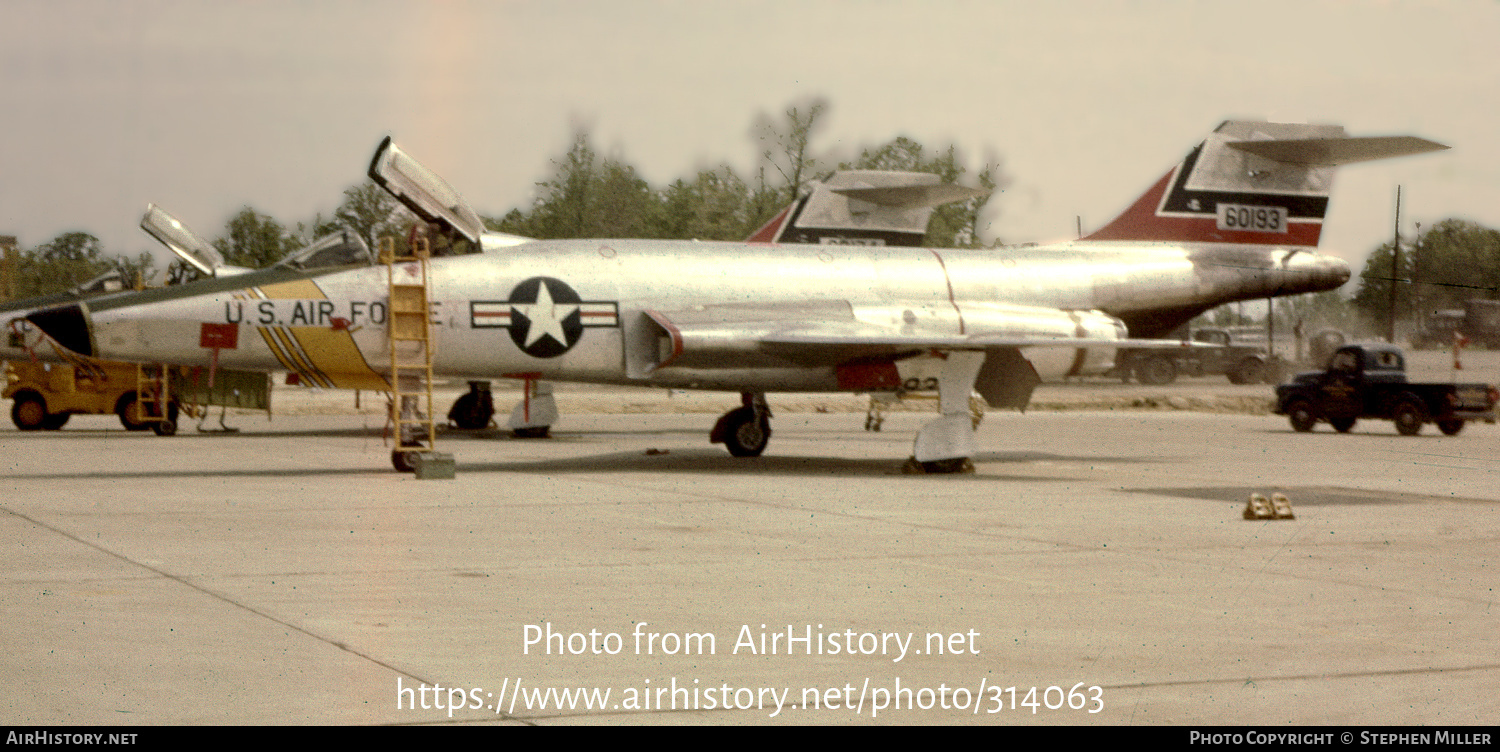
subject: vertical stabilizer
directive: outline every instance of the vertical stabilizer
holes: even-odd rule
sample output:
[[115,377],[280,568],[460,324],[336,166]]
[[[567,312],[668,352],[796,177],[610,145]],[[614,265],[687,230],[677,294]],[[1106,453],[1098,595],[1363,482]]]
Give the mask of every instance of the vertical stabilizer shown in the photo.
[[1410,136],[1348,138],[1342,126],[1227,121],[1115,220],[1083,240],[1196,242],[1305,247],[1318,245],[1337,165],[1444,149],[1444,145]]

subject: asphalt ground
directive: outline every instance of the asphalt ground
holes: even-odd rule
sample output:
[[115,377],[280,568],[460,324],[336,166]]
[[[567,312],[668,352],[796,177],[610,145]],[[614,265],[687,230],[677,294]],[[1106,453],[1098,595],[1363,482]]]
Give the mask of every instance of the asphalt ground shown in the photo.
[[[379,413],[229,415],[237,434],[198,433],[190,423],[174,438],[124,432],[111,417],[78,417],[60,432],[0,431],[0,537],[8,554],[0,575],[0,716],[13,725],[256,724],[750,724],[1473,725],[1500,720],[1498,428],[1474,424],[1458,436],[1399,437],[1390,423],[1361,422],[1351,434],[1294,434],[1283,417],[1193,408],[1194,395],[1270,388],[1217,386],[1204,379],[1175,385],[1153,404],[1090,405],[990,414],[981,427],[974,475],[901,475],[915,431],[931,414],[891,412],[880,432],[862,431],[863,415],[808,401],[783,403],[766,456],[737,460],[706,441],[711,412],[571,412],[559,386],[564,415],[550,440],[514,440],[497,430],[443,433],[437,447],[456,456],[456,478],[426,481],[393,472]],[[1241,518],[1249,493],[1288,495],[1297,518],[1257,522]],[[348,403],[352,395],[299,393],[279,405]],[[1049,387],[1091,393],[1141,388],[1102,384]],[[652,394],[639,403],[683,405],[684,395]],[[733,407],[733,394],[694,399]]]

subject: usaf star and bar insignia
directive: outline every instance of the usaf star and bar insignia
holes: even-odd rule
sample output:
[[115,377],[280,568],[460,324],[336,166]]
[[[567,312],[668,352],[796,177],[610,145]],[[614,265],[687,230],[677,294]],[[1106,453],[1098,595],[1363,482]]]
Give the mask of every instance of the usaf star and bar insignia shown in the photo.
[[585,328],[620,326],[617,302],[583,301],[571,287],[558,279],[547,277],[532,277],[518,284],[505,301],[471,301],[471,327],[476,328],[506,328],[517,347],[529,355],[539,358],[552,358],[566,353],[579,341]]

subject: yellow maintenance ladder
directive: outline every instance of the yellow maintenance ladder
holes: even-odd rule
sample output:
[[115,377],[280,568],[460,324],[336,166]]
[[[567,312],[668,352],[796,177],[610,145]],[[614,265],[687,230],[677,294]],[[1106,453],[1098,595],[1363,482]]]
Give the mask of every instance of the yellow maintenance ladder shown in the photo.
[[154,432],[162,436],[175,435],[177,428],[177,410],[171,395],[169,367],[161,364],[148,365],[140,364],[135,366],[136,378],[135,406],[127,406],[125,410],[135,412],[130,417],[132,422],[139,424],[148,423]]
[[430,247],[427,237],[413,237],[409,255],[397,256],[395,237],[381,238],[380,261],[386,265],[388,276],[388,349],[390,360],[389,378],[391,389],[390,420],[395,432],[397,445],[392,455],[393,466],[404,472],[415,469],[418,453],[433,453],[436,433],[432,395],[433,355],[429,297],[430,293],[429,263]]

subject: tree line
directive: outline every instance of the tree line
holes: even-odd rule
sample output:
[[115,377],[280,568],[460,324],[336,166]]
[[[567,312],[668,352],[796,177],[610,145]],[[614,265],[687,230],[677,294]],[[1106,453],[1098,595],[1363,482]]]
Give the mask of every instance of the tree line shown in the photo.
[[[482,216],[488,229],[539,239],[604,237],[658,239],[742,240],[750,235],[813,183],[840,169],[898,170],[936,173],[944,183],[973,182],[993,191],[1009,183],[998,159],[989,159],[969,181],[960,149],[952,143],[933,149],[905,136],[859,150],[857,157],[841,159],[815,148],[829,106],[825,100],[813,99],[791,105],[775,117],[760,115],[750,131],[759,154],[753,173],[743,176],[725,162],[657,187],[650,184],[621,156],[600,155],[586,130],[574,133],[568,151],[552,161],[552,173],[536,183],[532,203],[497,216]],[[1376,333],[1388,319],[1392,285],[1396,286],[1397,320],[1410,320],[1436,309],[1459,308],[1470,298],[1500,298],[1500,232],[1465,220],[1446,218],[1403,245],[1398,268],[1392,268],[1393,248],[1389,242],[1370,253],[1351,298],[1338,291],[1280,299],[1274,308],[1278,326],[1331,326],[1355,333]],[[347,189],[332,215],[290,225],[248,206],[235,213],[211,242],[229,264],[253,268],[268,266],[330,232],[345,231],[357,234],[374,250],[382,236],[404,237],[416,219],[378,186],[369,180]],[[7,263],[12,297],[23,298],[66,290],[113,270],[129,285],[182,281],[192,273],[175,261],[161,281],[152,254],[109,254],[93,234],[71,231],[16,255]],[[930,247],[979,247],[980,212],[987,196],[937,208],[923,243]],[[1207,319],[1220,323],[1239,319],[1236,311],[1220,309]]]
[[[931,149],[905,135],[842,160],[814,148],[829,106],[820,98],[792,104],[776,117],[762,115],[754,121],[751,134],[758,150],[758,163],[752,175],[741,175],[726,162],[660,186],[650,185],[624,157],[600,155],[586,130],[574,134],[567,152],[552,162],[552,174],[537,182],[533,202],[498,216],[483,216],[488,229],[540,239],[603,237],[662,239],[744,240],[813,183],[840,169],[900,170],[937,173],[944,182],[958,182],[967,172],[957,145]],[[403,238],[416,219],[371,180],[344,190],[343,201],[331,215],[289,225],[248,205],[232,216],[211,242],[228,264],[252,268],[270,265],[330,232],[354,231],[373,249],[382,235]],[[71,232],[18,254],[12,262],[13,297],[22,298],[66,290],[110,271],[118,271],[128,285],[183,281],[193,273],[177,261],[168,267],[163,280],[151,253],[130,257],[105,251],[98,238],[86,232]],[[979,213],[986,197],[940,207],[930,223],[926,244],[933,247],[978,246]],[[1007,182],[997,161],[978,170],[975,181],[992,191]]]

